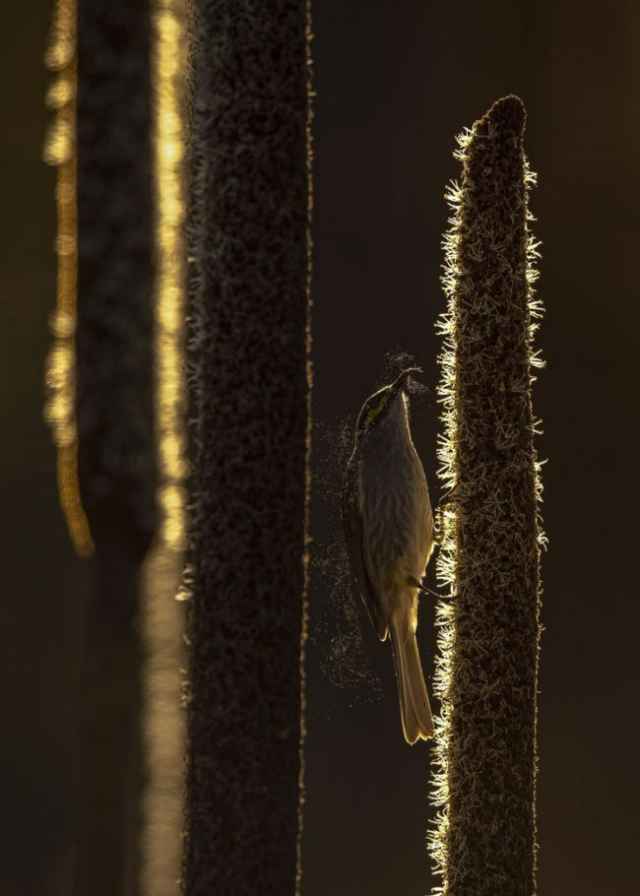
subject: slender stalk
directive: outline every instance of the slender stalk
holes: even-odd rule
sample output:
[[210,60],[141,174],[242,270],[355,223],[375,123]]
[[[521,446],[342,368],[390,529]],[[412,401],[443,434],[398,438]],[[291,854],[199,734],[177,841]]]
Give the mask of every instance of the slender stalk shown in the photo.
[[258,4],[244,0],[195,3],[195,45],[191,151],[193,225],[190,229],[191,276],[190,377],[194,414],[193,509],[190,552],[193,583],[190,602],[187,809],[183,887],[188,896],[230,893],[282,894],[300,892],[300,843],[303,793],[304,657],[307,609],[310,435],[310,163],[309,10],[306,2]]
[[522,149],[526,113],[520,98],[510,95],[496,102],[485,115],[458,138],[457,158],[464,164],[461,185],[452,184],[447,195],[452,207],[451,229],[445,239],[447,311],[438,323],[445,340],[440,360],[445,432],[440,448],[441,476],[448,487],[456,485],[453,501],[444,512],[445,534],[437,568],[440,579],[451,587],[453,600],[439,604],[440,647],[435,686],[442,700],[442,714],[437,726],[435,799],[441,810],[429,843],[445,896],[530,896],[536,889],[536,851],[537,695],[541,597],[540,550],[546,544],[539,507],[543,490],[533,440],[539,422],[533,417],[531,397],[532,369],[543,365],[531,342],[543,307],[534,295],[536,243],[529,233],[528,188],[535,182]]
[[50,44],[46,56],[46,64],[55,77],[47,97],[47,103],[55,112],[55,117],[46,141],[44,161],[57,167],[56,199],[57,203],[57,307],[52,319],[54,341],[48,358],[46,382],[48,395],[45,411],[57,449],[57,467],[59,499],[75,549],[82,556],[89,556],[94,548],[82,502],[78,478],[78,456],[75,399],[75,340],[77,293],[77,188],[76,125],[77,69],[77,17],[76,0],[57,0]]

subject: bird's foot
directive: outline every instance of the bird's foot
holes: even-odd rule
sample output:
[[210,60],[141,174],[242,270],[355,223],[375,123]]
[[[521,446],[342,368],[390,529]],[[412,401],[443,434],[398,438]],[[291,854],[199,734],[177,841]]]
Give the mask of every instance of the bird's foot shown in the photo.
[[441,499],[435,510],[434,517],[433,539],[435,544],[440,547],[444,539],[445,525],[444,526],[443,509],[450,503],[455,503],[459,496],[458,493],[459,483],[456,483]]
[[434,515],[433,532],[433,542],[439,549],[442,544],[444,535],[440,507],[436,507]]
[[408,579],[408,583],[412,585],[417,588],[420,593],[425,595],[429,594],[437,598],[441,598],[443,596],[429,588],[424,584],[424,580],[420,581],[415,577],[409,575]]
[[441,497],[439,504],[439,508],[445,506],[449,503],[454,502],[459,498],[459,491],[460,483],[458,480],[452,488]]

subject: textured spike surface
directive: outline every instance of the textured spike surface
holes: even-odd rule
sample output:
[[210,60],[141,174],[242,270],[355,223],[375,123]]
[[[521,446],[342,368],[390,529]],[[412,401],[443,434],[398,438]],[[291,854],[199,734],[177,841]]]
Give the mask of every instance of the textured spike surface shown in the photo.
[[537,425],[531,403],[532,368],[543,365],[531,342],[543,307],[533,294],[537,245],[529,233],[528,189],[535,182],[522,148],[526,114],[520,98],[508,96],[496,102],[485,115],[459,137],[456,156],[463,164],[462,181],[446,191],[453,213],[444,243],[446,258],[443,282],[449,305],[437,324],[445,345],[440,357],[444,432],[439,451],[440,475],[447,487],[457,485],[455,500],[444,512],[444,541],[436,563],[440,580],[450,587],[453,599],[438,605],[439,647],[435,684],[443,706],[436,728],[434,801],[440,808],[429,846],[443,885],[434,892],[454,896],[531,896],[536,890],[536,822],[535,809],[537,693],[541,595],[540,552],[546,544],[539,508],[543,490],[533,440]]
[[310,419],[310,117],[309,6],[300,0],[259,4],[245,0],[195,3],[190,154],[191,173],[189,379],[193,420],[190,430],[193,461],[190,557],[187,818],[183,884],[187,896],[299,893],[304,720],[304,643],[306,632]]

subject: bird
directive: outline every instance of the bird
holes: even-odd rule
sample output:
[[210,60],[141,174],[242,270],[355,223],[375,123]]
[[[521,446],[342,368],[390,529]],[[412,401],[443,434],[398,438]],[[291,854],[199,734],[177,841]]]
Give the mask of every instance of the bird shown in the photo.
[[342,492],[342,519],[353,590],[363,601],[380,641],[385,642],[390,634],[404,740],[411,745],[434,736],[433,719],[416,636],[419,593],[427,591],[421,583],[435,545],[433,512],[424,468],[412,440],[409,415],[408,380],[411,375],[423,371],[418,367],[407,367],[391,382],[367,398],[359,412],[355,426],[353,450],[345,468]]

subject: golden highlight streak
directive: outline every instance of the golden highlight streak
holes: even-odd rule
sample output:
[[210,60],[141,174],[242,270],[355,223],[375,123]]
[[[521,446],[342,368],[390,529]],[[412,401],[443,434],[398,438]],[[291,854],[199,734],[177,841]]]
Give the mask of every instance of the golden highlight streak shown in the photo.
[[182,699],[185,661],[184,634],[184,604],[176,600],[182,569],[182,553],[170,550],[161,541],[150,553],[144,563],[142,596],[142,630],[145,653],[143,676],[143,737],[146,772],[143,799],[142,853],[140,891],[145,896],[178,896],[182,861],[182,835],[184,804],[185,717]]
[[187,0],[154,0],[151,6],[152,51],[154,187],[155,205],[155,282],[154,393],[158,484],[157,498],[160,514],[158,537],[144,565],[142,599],[142,623],[145,646],[144,683],[144,737],[147,777],[143,801],[141,893],[157,896],[177,896],[182,863],[182,833],[184,806],[184,778],[185,722],[182,701],[184,666],[184,604],[177,600],[186,542],[185,483],[185,431],[184,330],[186,283],[186,262],[183,229],[186,210],[186,195],[183,164],[185,155],[186,135],[184,107],[185,75],[188,65]]
[[45,145],[44,158],[48,164],[57,166],[57,185],[56,189],[58,230],[56,248],[58,260],[57,287],[57,307],[52,319],[54,342],[47,361],[46,384],[48,395],[44,416],[51,427],[57,451],[57,471],[59,499],[75,549],[82,557],[92,554],[93,546],[89,526],[81,501],[77,459],[78,449],[75,416],[75,337],[77,286],[76,126],[77,64],[76,57],[76,0],[57,0],[51,43],[45,58],[46,66],[55,73],[55,80],[47,96],[47,105],[54,110],[56,116]]
[[184,425],[184,394],[183,357],[186,272],[183,239],[183,225],[185,217],[185,197],[183,163],[185,154],[184,85],[187,3],[183,0],[156,0],[154,11],[154,40],[152,81],[155,94],[154,125],[154,154],[156,213],[156,333],[155,337],[156,391],[155,401],[160,485],[158,498],[161,511],[160,538],[170,549],[183,550],[185,543],[185,479],[186,473]]

